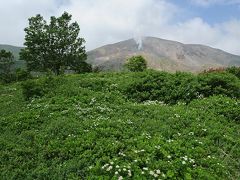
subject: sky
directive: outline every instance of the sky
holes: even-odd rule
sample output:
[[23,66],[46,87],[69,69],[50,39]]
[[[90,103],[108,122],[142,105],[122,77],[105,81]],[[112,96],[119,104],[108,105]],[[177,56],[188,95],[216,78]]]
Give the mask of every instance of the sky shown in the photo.
[[46,20],[53,16],[59,16],[65,11],[73,15],[73,21],[77,21],[81,29],[80,36],[86,39],[86,49],[91,50],[100,46],[132,38],[138,39],[145,36],[150,36],[177,41],[188,44],[202,44],[221,49],[230,53],[240,55],[240,0],[6,0],[0,0],[0,44],[8,44],[12,45],[23,46],[25,33],[24,28],[28,26],[28,18],[40,13]]

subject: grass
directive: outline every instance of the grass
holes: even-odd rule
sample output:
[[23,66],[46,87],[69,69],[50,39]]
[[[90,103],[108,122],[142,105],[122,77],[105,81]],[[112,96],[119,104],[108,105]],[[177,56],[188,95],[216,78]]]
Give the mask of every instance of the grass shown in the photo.
[[131,97],[125,90],[148,76],[144,73],[106,73],[75,75],[70,75],[62,77],[54,77],[48,85],[47,89],[41,97],[25,100],[22,91],[22,83],[17,83],[0,86],[0,133],[0,179],[140,179],[240,179],[240,158],[240,126],[239,122],[240,102],[239,98],[227,97],[224,93],[212,94],[208,97],[197,96],[186,103],[181,99],[172,105],[158,99],[139,101],[135,96]]

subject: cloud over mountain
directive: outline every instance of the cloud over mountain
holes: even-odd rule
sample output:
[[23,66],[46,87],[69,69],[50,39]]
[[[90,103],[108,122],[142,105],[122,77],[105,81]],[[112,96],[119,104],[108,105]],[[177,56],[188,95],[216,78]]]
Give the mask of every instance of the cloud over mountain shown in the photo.
[[[223,22],[210,23],[200,16],[191,15],[191,9],[186,7],[180,6],[175,1],[159,0],[74,0],[34,0],[36,1],[23,0],[3,1],[0,8],[0,19],[1,23],[0,34],[1,43],[18,45],[22,45],[24,37],[24,33],[23,29],[27,24],[27,18],[38,13],[43,14],[45,18],[49,18],[50,15],[59,16],[63,11],[67,11],[72,14],[74,19],[79,22],[81,29],[81,34],[87,41],[87,49],[90,50],[103,45],[134,37],[147,36],[152,36],[179,41],[186,43],[203,44],[222,49],[231,53],[240,54],[239,44],[240,40],[239,32],[240,28],[240,17],[231,18]],[[239,3],[238,0],[227,1],[219,0],[208,1],[204,0],[205,4],[224,3]],[[199,0],[193,0],[196,4]]]

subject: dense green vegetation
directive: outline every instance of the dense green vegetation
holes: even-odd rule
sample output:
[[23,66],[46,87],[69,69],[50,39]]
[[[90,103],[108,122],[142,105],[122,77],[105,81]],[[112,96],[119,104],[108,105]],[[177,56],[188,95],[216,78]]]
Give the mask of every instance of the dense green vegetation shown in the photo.
[[240,158],[240,98],[240,80],[232,74],[225,72],[214,72],[195,75],[184,73],[171,74],[163,72],[146,71],[131,73],[94,73],[78,75],[70,75],[54,77],[50,76],[6,85],[0,85],[0,179],[123,179],[240,179]]

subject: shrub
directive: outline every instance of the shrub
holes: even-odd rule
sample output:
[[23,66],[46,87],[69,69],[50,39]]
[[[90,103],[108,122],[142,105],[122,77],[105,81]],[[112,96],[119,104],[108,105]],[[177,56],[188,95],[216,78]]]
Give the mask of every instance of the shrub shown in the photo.
[[240,78],[240,67],[236,67],[232,66],[234,67],[230,67],[226,69],[227,72],[233,74],[239,78]]
[[43,84],[39,82],[41,81],[32,80],[28,80],[22,83],[22,85],[23,95],[26,100],[28,100],[32,98],[39,97],[40,97],[44,95],[44,91]]
[[48,75],[47,76],[41,79],[33,80],[28,80],[22,83],[21,86],[22,84],[23,95],[26,100],[28,100],[32,98],[41,97],[47,94],[52,95],[50,94],[54,94],[54,91],[59,84],[59,83],[63,84],[63,82],[64,78],[60,77],[56,78],[52,77],[54,76]]
[[239,79],[235,76],[231,74],[225,72],[219,73],[214,72],[214,73],[203,74],[199,75],[199,79],[198,80],[201,85],[200,93],[207,97],[213,95],[221,95],[219,94],[225,95],[229,97],[240,97],[240,83]]
[[206,98],[205,98],[199,101],[200,100],[195,100],[189,104],[191,105],[189,106],[194,107],[199,109],[203,109],[207,111],[211,111],[215,113],[217,115],[222,115],[228,119],[231,120],[240,122],[240,101],[236,99],[228,98],[230,97],[218,96],[212,96],[214,97]]
[[175,104],[179,102],[183,102],[188,103],[195,99],[212,96],[213,95],[224,95],[230,97],[240,97],[240,81],[233,75],[225,72],[221,73],[217,73],[217,72],[198,75],[198,76],[188,73],[179,72],[172,74],[164,72],[160,72],[148,71],[143,78],[137,78],[130,83],[128,85],[122,92],[130,99],[136,100],[137,102],[141,102],[149,100],[153,100],[162,101],[169,104]]
[[32,78],[31,74],[27,71],[23,69],[18,68],[17,70],[16,68],[15,75],[16,81],[22,81]]
[[141,72],[147,69],[147,63],[145,59],[141,56],[134,56],[128,59],[126,64],[125,65],[129,71],[136,72]]

